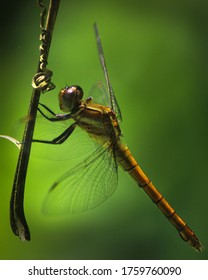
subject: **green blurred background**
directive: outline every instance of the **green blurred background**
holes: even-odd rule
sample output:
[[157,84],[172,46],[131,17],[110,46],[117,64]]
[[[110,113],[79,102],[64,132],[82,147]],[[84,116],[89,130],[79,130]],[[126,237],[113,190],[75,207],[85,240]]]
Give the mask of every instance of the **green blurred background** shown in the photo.
[[[41,209],[44,196],[53,181],[74,163],[67,161],[45,161],[31,157],[27,177],[25,200],[25,212],[30,227],[32,240],[24,243],[14,236],[9,226],[9,202],[18,154],[17,148],[5,140],[0,139],[0,196],[1,200],[0,213],[1,228],[0,235],[0,259],[207,259],[208,235],[208,202],[208,168],[207,151],[208,135],[207,131],[208,109],[207,81],[208,67],[208,2],[199,0],[170,2],[165,0],[133,1],[90,1],[62,1],[55,29],[49,60],[49,68],[54,71],[53,81],[57,87],[52,93],[43,95],[41,101],[51,107],[58,108],[57,93],[66,84],[80,84],[87,94],[95,83],[103,79],[98,59],[92,24],[98,22],[111,81],[123,114],[122,128],[125,135],[125,141],[146,173],[175,209],[181,215],[200,238],[205,248],[201,254],[197,253],[182,241],[175,230],[147,197],[123,171],[119,169],[119,183],[116,193],[99,207],[82,214],[64,217],[50,217],[42,215]],[[0,134],[11,134],[17,120],[26,114],[31,94],[31,78],[37,69],[39,39],[39,12],[35,1],[5,1],[1,9],[1,87]]]

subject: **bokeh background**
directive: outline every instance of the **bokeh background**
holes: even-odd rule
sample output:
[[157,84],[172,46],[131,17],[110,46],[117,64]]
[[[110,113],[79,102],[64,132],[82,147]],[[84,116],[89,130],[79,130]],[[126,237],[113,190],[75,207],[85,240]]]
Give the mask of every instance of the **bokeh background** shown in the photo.
[[[9,223],[9,202],[18,154],[17,149],[6,140],[0,138],[0,229],[0,259],[207,259],[208,237],[208,161],[207,157],[208,135],[208,93],[207,88],[208,66],[208,2],[199,0],[178,0],[171,3],[165,0],[133,1],[96,1],[90,0],[62,1],[55,29],[49,60],[49,68],[54,71],[53,81],[56,85],[56,90],[41,97],[41,101],[51,107],[58,109],[57,92],[67,84],[80,84],[87,94],[95,83],[103,79],[98,59],[92,24],[98,22],[111,81],[123,114],[122,128],[125,136],[125,141],[146,173],[175,209],[187,222],[200,238],[205,248],[201,254],[197,253],[182,241],[175,230],[147,197],[123,171],[119,169],[119,182],[117,190],[114,195],[99,207],[79,215],[55,217],[44,216],[41,211],[44,196],[53,181],[74,163],[70,161],[47,161],[31,157],[27,177],[25,197],[25,212],[30,227],[32,240],[28,242],[22,242],[12,233]],[[0,134],[12,135],[13,129],[19,118],[26,116],[31,94],[31,78],[37,69],[39,39],[39,11],[34,1],[5,1],[1,9],[1,54],[0,129]]]

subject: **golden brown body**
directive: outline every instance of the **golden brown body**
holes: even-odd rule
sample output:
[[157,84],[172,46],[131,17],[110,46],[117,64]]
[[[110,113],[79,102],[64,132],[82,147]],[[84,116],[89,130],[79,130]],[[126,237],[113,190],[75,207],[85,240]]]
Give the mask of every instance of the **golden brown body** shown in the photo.
[[115,149],[116,158],[119,164],[124,170],[128,172],[130,176],[134,179],[139,186],[143,189],[156,205],[168,219],[173,225],[177,230],[184,241],[188,242],[189,245],[193,247],[198,251],[202,251],[202,247],[199,240],[195,234],[188,226],[183,220],[170,205],[163,196],[156,188],[142,170],[132,155],[129,149],[125,145],[118,142],[116,145]]
[[[186,242],[200,252],[202,248],[199,240],[191,229],[187,225],[176,213],[174,209],[169,204],[162,195],[155,187],[139,166],[126,145],[121,142],[121,132],[117,117],[121,120],[121,113],[109,79],[103,51],[100,36],[98,30],[97,24],[94,24],[95,33],[96,37],[99,56],[100,61],[105,78],[108,91],[109,102],[110,108],[97,104],[92,103],[92,98],[89,98],[83,101],[83,89],[79,86],[68,86],[61,90],[59,97],[60,108],[64,111],[69,113],[66,117],[74,119],[75,123],[68,128],[68,133],[66,139],[73,131],[76,125],[78,125],[87,132],[90,137],[102,147],[107,148],[104,151],[107,156],[109,151],[116,161],[113,161],[115,167],[119,165],[136,181],[137,185],[143,189],[162,212],[174,226],[177,230],[182,238]],[[83,164],[85,168],[90,166],[94,162],[85,160]],[[55,186],[57,185],[65,179],[66,175],[70,175],[73,173],[68,173],[59,179]],[[106,173],[108,169],[102,168]],[[94,186],[93,181],[90,187],[91,188]],[[90,192],[87,188],[87,195]],[[83,198],[84,202],[87,198]],[[68,180],[69,184],[72,181]],[[112,181],[117,183],[117,180]],[[108,195],[103,197],[108,198]],[[101,168],[99,172],[102,173]],[[88,207],[82,207],[85,209]],[[100,203],[104,200],[98,202]]]
[[97,142],[101,145],[109,144],[109,148],[113,149],[116,160],[118,164],[122,167],[124,171],[128,172],[131,177],[136,181],[137,185],[143,189],[152,200],[178,231],[183,240],[187,242],[191,246],[195,248],[196,250],[201,251],[202,247],[199,240],[195,234],[179,216],[176,212],[165,199],[152,183],[139,166],[136,160],[135,160],[127,146],[121,142],[121,131],[117,120],[114,112],[110,108],[97,104],[92,103],[92,99],[88,99],[85,101],[83,101],[78,110],[73,114],[72,113],[72,118],[77,122],[79,126],[87,132],[93,140]]

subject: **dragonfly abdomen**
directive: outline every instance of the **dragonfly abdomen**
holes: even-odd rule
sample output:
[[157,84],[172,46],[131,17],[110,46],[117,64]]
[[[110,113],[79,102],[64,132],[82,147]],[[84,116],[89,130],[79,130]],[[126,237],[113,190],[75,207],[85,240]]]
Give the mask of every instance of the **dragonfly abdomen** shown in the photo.
[[199,240],[195,234],[188,226],[183,220],[170,205],[162,195],[154,186],[151,181],[149,183],[143,186],[139,185],[148,195],[157,206],[173,225],[176,228],[180,235],[183,240],[187,242],[190,246],[194,247],[197,251],[201,251],[202,247]]
[[170,205],[163,196],[156,188],[139,166],[127,146],[119,142],[118,142],[115,148],[115,153],[117,161],[122,168],[129,173],[129,174],[136,182],[147,194],[151,199],[168,219],[177,230],[183,240],[187,242],[190,246],[194,247],[197,251],[201,251],[202,247],[199,240],[195,234],[188,226],[183,220]]

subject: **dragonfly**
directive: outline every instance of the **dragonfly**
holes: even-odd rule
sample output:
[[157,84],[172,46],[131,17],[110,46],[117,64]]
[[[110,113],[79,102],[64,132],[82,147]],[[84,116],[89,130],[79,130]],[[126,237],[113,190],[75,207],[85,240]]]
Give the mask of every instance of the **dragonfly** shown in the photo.
[[[59,135],[51,140],[45,140],[35,139],[32,141],[46,144],[59,145],[70,140],[70,136],[79,128],[91,143],[94,148],[90,154],[80,163],[65,173],[55,181],[49,190],[44,203],[44,210],[48,213],[75,213],[84,211],[96,207],[112,195],[117,186],[118,180],[118,165],[122,168],[151,199],[164,215],[176,229],[183,240],[198,251],[202,251],[202,246],[199,240],[195,234],[186,223],[176,212],[157,189],[141,168],[122,139],[123,135],[120,128],[122,117],[109,77],[98,27],[95,22],[94,28],[100,62],[103,71],[108,92],[109,106],[102,105],[94,102],[92,96],[83,100],[84,91],[79,85],[67,86],[62,89],[59,94],[59,104],[63,114],[56,114],[49,108],[45,105],[40,103],[39,112],[43,118],[52,123],[62,122],[67,125],[65,130]],[[72,145],[70,149],[74,149]]]

